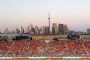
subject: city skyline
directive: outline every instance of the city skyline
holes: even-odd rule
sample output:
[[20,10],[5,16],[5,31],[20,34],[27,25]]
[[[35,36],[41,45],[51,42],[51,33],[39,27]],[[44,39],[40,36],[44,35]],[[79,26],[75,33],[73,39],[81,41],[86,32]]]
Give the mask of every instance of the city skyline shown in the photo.
[[[0,33],[26,33],[31,34],[29,33],[34,34],[55,34],[53,35],[60,34],[65,34],[70,31],[69,30],[69,29],[67,25],[66,24],[62,24],[58,23],[60,24],[56,23],[52,23],[51,25],[53,26],[43,26],[41,27],[37,26],[33,26],[32,24],[27,26],[27,27],[20,26],[22,27],[11,30],[7,27],[7,28],[4,29],[6,30],[2,30],[4,31]],[[50,28],[49,29],[49,27],[50,27]]]
[[89,26],[90,26],[89,22],[90,18],[89,15],[90,17],[90,0],[78,0],[80,1],[76,0],[62,0],[64,1],[60,0],[4,0],[0,1],[0,29],[2,30],[8,27],[9,28],[14,29],[18,27],[24,26],[25,27],[29,25],[30,24],[32,24],[38,26],[48,26],[48,13],[50,9],[51,23],[51,24],[55,22],[56,23],[60,23],[67,24],[70,29],[75,30],[86,31],[87,28],[90,28]]

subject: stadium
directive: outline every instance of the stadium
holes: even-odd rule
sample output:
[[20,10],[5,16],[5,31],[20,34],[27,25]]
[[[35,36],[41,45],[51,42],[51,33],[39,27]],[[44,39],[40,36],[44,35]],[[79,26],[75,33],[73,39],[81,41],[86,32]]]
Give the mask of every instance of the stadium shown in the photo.
[[[0,40],[0,56],[3,57],[3,56],[6,57],[85,57],[86,56],[90,57],[90,40],[71,40],[65,39],[63,40]],[[26,38],[25,36],[24,38]],[[21,39],[20,37],[19,39]]]
[[80,42],[76,41],[57,41],[59,42],[51,41],[47,43],[45,42],[37,42],[29,41],[31,42],[27,41],[8,41],[10,42],[6,41],[0,41],[0,55],[4,55],[3,56],[5,55],[10,56],[8,55],[13,56],[29,56],[33,57],[34,56],[38,57],[43,56],[41,57],[45,56],[49,56],[47,57],[52,56],[57,56],[55,57],[60,56],[71,56],[69,55],[73,56],[77,55],[75,56],[89,55],[90,53],[90,41],[88,40],[86,41],[78,41]]

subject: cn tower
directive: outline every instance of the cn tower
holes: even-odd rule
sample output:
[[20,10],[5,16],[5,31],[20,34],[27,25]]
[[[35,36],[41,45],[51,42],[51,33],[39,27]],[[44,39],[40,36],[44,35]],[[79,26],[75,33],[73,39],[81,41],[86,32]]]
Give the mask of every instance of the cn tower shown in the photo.
[[48,18],[49,30],[49,34],[50,32],[50,18],[51,20],[50,15],[50,11],[48,14]]

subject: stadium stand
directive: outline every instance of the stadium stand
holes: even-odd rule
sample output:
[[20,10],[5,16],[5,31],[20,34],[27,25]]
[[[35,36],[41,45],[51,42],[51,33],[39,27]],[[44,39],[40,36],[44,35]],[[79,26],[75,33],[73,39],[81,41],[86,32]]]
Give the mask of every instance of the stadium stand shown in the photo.
[[78,40],[80,41],[76,40],[59,40],[61,41],[56,42],[58,41],[52,41],[48,42],[42,41],[43,42],[38,41],[40,42],[30,41],[0,41],[0,54],[4,55],[5,54],[10,55],[8,54],[13,55],[32,55],[30,56],[37,55],[43,55],[44,54],[53,55],[51,54],[55,55],[53,54],[66,55],[78,55],[82,54],[80,55],[85,54],[87,55],[90,54],[90,40],[80,40],[82,41]]

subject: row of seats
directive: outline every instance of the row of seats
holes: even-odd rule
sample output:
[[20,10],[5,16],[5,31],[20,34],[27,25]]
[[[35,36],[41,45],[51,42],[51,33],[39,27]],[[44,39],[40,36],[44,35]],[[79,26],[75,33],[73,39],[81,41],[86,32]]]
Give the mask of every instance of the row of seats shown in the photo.
[[80,41],[72,40],[68,40],[70,41],[66,40],[61,41],[63,40],[59,41],[53,41],[47,42],[47,43],[43,41],[43,42],[28,41],[11,41],[13,42],[9,41],[0,41],[0,54],[4,54],[19,55],[33,55],[40,54],[38,55],[47,54],[49,55],[53,54],[68,55],[84,54],[90,54],[90,41],[89,40],[83,41],[85,40],[82,41],[78,40]]
[[10,42],[6,41],[0,41],[0,54],[6,54],[8,52],[11,47],[11,44],[14,42],[8,41]]

